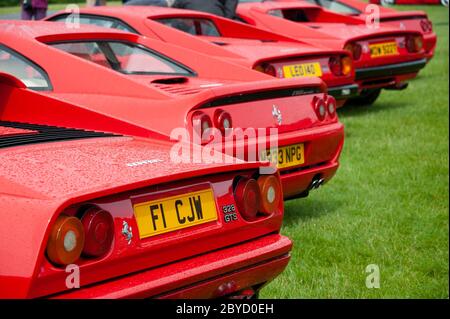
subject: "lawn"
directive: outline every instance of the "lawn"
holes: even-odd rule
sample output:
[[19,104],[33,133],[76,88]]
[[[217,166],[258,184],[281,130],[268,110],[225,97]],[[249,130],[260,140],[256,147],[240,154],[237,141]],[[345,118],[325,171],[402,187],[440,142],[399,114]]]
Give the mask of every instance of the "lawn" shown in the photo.
[[[435,57],[405,91],[385,91],[373,107],[343,108],[338,115],[346,127],[346,143],[341,159],[341,166],[335,178],[321,189],[311,193],[308,198],[291,201],[286,204],[285,220],[282,233],[290,237],[295,245],[290,263],[286,271],[262,291],[261,298],[448,298],[449,242],[449,166],[448,35],[448,10],[439,6],[397,7],[403,10],[416,8],[427,11],[434,24],[439,43]],[[377,264],[380,270],[380,289],[370,289],[366,287],[366,267],[370,264]]]

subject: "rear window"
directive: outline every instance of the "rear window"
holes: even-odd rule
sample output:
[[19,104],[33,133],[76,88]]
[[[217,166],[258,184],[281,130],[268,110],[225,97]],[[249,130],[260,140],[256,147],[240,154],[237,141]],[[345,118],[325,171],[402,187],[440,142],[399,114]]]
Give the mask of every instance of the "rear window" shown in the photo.
[[306,0],[307,2],[318,5],[331,11],[337,12],[338,13],[354,15],[358,15],[362,12],[352,7],[337,1],[331,0]]
[[18,53],[4,46],[0,45],[0,72],[10,74],[22,81],[29,89],[38,90],[51,90],[51,85],[47,75],[44,70],[31,61],[26,58]]
[[164,56],[145,47],[131,43],[115,41],[79,41],[73,42],[53,43],[48,45],[78,57],[116,71],[127,74],[147,75],[152,74],[190,76],[195,74],[190,69]]
[[165,18],[161,19],[154,20],[161,23],[165,25],[193,35],[200,36],[209,36],[220,37],[221,35],[219,31],[214,22],[208,19],[198,18]]
[[[107,28],[116,29],[132,33],[138,34],[138,32],[134,29],[122,21],[118,19],[108,17],[104,17],[93,15],[89,15],[81,14],[79,17],[79,24],[93,25]],[[71,15],[65,14],[51,18],[50,21],[59,22],[69,22],[73,23],[73,19]]]

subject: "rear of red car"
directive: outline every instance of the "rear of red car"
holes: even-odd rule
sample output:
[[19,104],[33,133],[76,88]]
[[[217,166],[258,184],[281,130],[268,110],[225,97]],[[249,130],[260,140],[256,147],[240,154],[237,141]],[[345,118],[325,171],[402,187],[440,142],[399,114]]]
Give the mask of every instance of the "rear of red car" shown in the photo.
[[5,121],[0,121],[0,172],[1,176],[0,215],[0,297],[5,298],[173,298],[254,297],[261,287],[282,272],[288,263],[291,241],[279,234],[283,216],[282,190],[278,174],[260,174],[260,164],[246,163],[228,165],[218,164],[178,164],[171,162],[169,152],[172,145],[160,141],[139,139],[65,128]]
[[[215,89],[217,97],[201,104],[191,110],[187,118],[190,130],[194,130],[196,121],[200,122],[197,127],[202,127],[203,143],[211,145],[221,142],[221,150],[227,154],[247,160],[266,160],[277,166],[280,172],[285,199],[307,196],[309,191],[319,187],[333,177],[339,165],[339,157],[342,150],[344,138],[344,128],[338,119],[336,111],[336,100],[330,95],[323,93],[324,89],[319,80],[315,80],[315,85],[291,86],[277,84],[277,88],[263,89],[264,83],[260,83],[261,87],[250,90],[244,86],[240,86],[240,91],[225,94],[220,88]],[[203,128],[212,128],[220,134],[216,135],[203,132]]]
[[356,70],[356,80],[362,89],[366,89],[384,87],[400,88],[406,80],[414,78],[421,69],[425,66],[427,61],[424,56],[423,39],[420,33],[404,32],[390,35],[373,37],[367,37],[347,42],[345,48],[350,52],[352,52]]

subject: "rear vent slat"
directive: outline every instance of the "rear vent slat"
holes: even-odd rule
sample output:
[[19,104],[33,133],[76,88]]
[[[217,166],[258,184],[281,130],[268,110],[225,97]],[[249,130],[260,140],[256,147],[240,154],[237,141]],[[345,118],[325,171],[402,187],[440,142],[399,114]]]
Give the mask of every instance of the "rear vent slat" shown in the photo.
[[18,146],[31,144],[51,142],[80,139],[106,137],[120,136],[111,133],[107,133],[83,130],[81,129],[71,129],[60,127],[14,122],[0,121],[0,126],[21,129],[36,131],[37,133],[13,135],[0,137],[0,148]]

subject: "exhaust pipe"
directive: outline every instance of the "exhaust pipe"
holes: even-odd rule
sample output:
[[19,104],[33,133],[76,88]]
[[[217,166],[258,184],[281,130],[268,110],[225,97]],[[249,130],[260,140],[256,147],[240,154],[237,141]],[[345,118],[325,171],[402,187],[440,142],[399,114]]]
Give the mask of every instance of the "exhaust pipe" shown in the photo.
[[316,178],[315,176],[309,187],[309,190],[316,189],[317,189],[324,184],[325,180],[324,179],[319,177],[318,175]]

